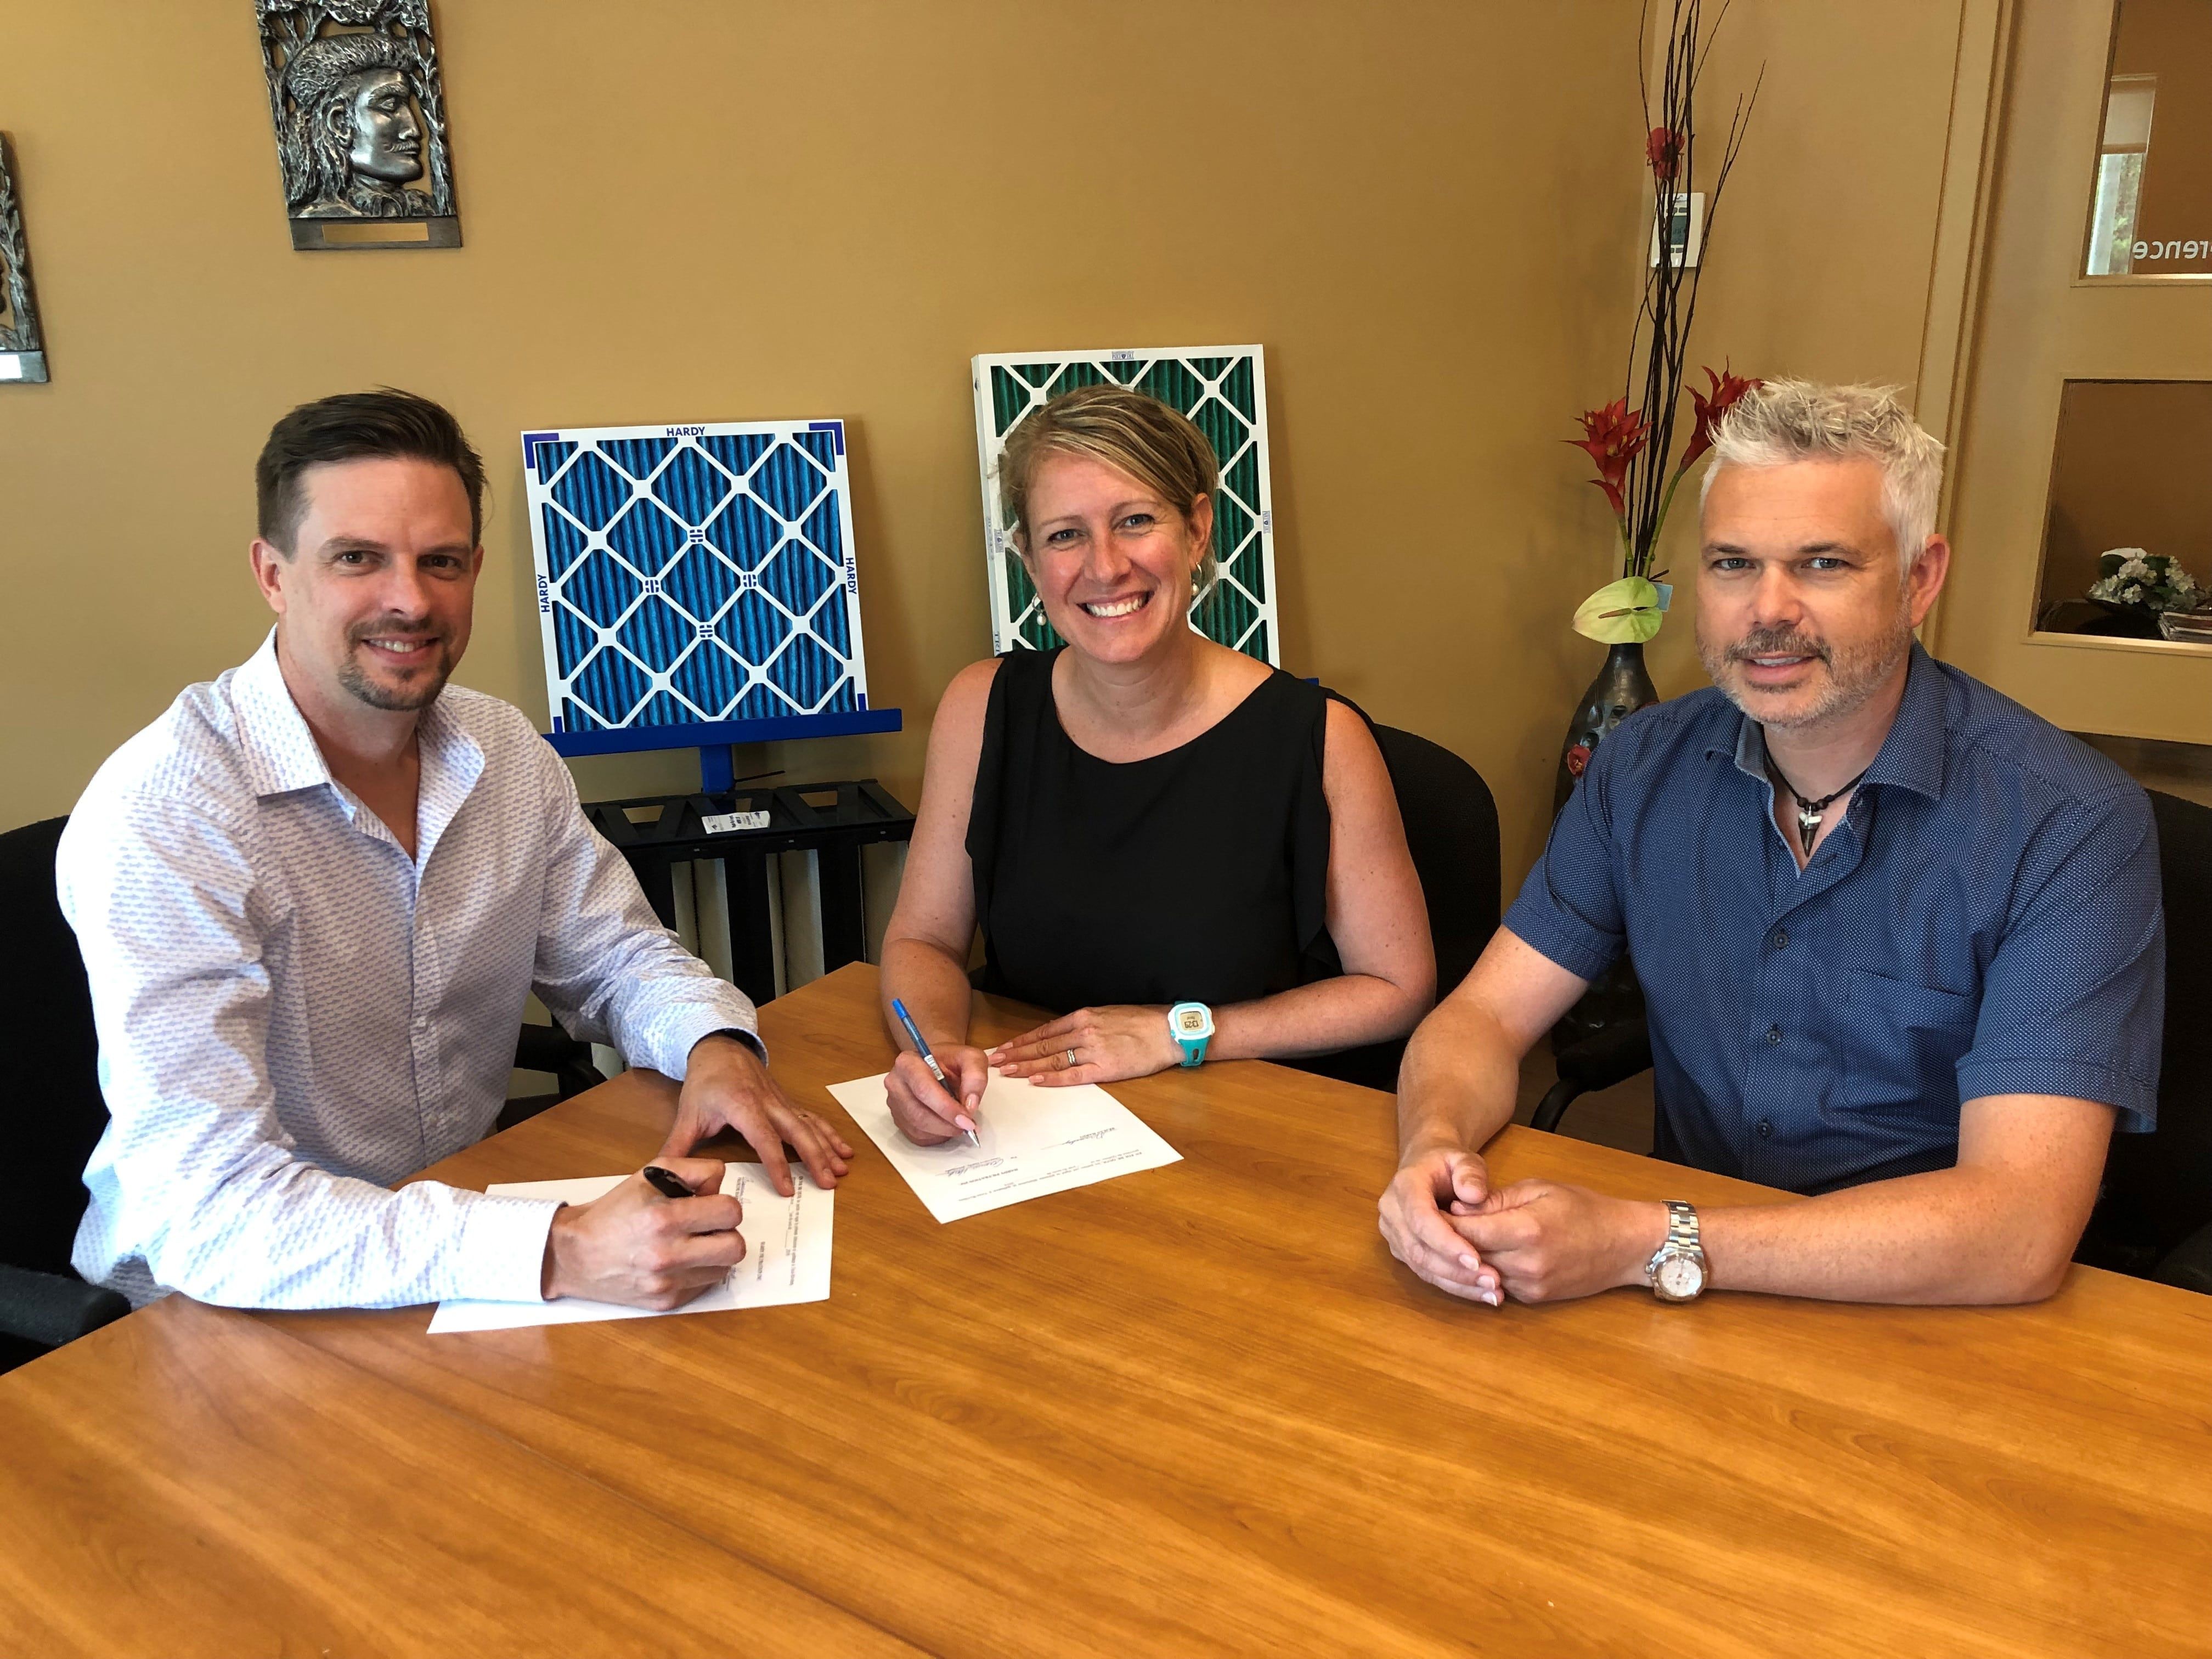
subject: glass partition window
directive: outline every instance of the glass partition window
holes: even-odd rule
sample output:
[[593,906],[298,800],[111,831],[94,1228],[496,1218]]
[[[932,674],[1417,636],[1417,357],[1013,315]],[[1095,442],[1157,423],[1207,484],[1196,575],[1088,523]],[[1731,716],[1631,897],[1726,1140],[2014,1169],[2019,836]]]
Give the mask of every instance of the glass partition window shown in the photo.
[[2193,616],[2212,607],[2212,381],[2069,380],[2063,387],[2053,460],[2036,622],[2040,631],[2199,643],[2212,621]]
[[2156,94],[2156,76],[2114,76],[2108,86],[2086,274],[2093,276],[2131,274],[2144,161],[2148,153]]
[[2118,0],[2114,15],[2109,73],[2093,185],[2091,218],[2082,272],[2087,277],[2212,276],[2212,0]]

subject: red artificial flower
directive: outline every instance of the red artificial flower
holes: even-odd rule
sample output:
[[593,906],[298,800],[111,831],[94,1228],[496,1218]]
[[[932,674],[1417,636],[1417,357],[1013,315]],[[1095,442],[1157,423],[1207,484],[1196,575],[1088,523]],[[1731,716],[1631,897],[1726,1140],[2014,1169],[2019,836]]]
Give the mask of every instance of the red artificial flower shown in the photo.
[[1681,135],[1665,127],[1654,127],[1647,137],[1647,161],[1656,179],[1662,184],[1672,184],[1679,169],[1681,157],[1682,142]]
[[1686,471],[1711,447],[1713,430],[1722,417],[1747,392],[1764,385],[1762,380],[1734,376],[1725,366],[1717,376],[1708,366],[1704,369],[1710,383],[1710,395],[1699,393],[1694,387],[1690,389],[1696,416],[1694,429],[1678,466],[1678,471]]
[[1626,512],[1622,489],[1630,465],[1645,447],[1651,434],[1640,410],[1629,410],[1625,397],[1599,409],[1578,416],[1586,434],[1584,441],[1565,441],[1590,454],[1601,475],[1595,482],[1602,490],[1618,517]]

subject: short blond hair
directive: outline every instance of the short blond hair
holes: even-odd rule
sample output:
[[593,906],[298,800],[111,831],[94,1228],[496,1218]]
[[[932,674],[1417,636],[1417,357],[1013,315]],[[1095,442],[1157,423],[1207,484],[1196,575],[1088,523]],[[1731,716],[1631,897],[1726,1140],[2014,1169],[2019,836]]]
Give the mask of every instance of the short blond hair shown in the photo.
[[1909,570],[1934,529],[1942,481],[1944,446],[1920,428],[1899,399],[1900,387],[1868,385],[1824,385],[1796,379],[1769,380],[1744,396],[1723,416],[1713,435],[1713,459],[1700,484],[1700,506],[1721,471],[1727,466],[1769,467],[1809,460],[1872,459],[1881,468],[1884,511],[1897,541],[1900,563]]
[[[1051,455],[1076,455],[1095,459],[1131,477],[1176,509],[1188,524],[1197,497],[1213,498],[1219,483],[1218,459],[1204,433],[1188,418],[1157,398],[1109,381],[1072,389],[1054,398],[1022,420],[1012,431],[996,469],[1002,510],[1022,552],[1029,552],[1028,495],[1040,465]],[[1216,556],[1209,543],[1198,573],[1197,586],[1202,592],[1216,578]]]

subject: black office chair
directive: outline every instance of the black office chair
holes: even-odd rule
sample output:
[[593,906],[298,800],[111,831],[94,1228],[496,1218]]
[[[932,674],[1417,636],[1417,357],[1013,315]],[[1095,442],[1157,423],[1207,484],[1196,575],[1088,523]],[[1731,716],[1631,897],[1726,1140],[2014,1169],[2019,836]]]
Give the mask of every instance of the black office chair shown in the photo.
[[[1437,993],[1440,1000],[1463,980],[1498,927],[1500,913],[1500,849],[1498,815],[1492,794],[1477,771],[1456,754],[1419,735],[1368,720],[1389,773],[1428,915],[1437,970]],[[1286,1060],[1283,1063],[1307,1072],[1393,1091],[1406,1045],[1403,1037],[1337,1053]]]
[[66,818],[54,818],[0,834],[0,931],[10,942],[0,958],[5,979],[0,1002],[15,1019],[20,1060],[7,1082],[8,1155],[0,1160],[0,1370],[71,1340],[128,1313],[128,1301],[112,1291],[88,1285],[70,1269],[71,1246],[88,1199],[81,1174],[108,1119],[95,1074],[96,1046],[88,986],[74,935],[62,915],[55,892],[55,849]]
[[2151,1134],[2113,1136],[2099,1202],[2075,1259],[2212,1295],[2212,808],[2153,790],[2150,796],[2160,841],[2166,936],[2166,1010],[2157,1128]]
[[1501,857],[1498,813],[1492,793],[1476,769],[1454,752],[1413,732],[1377,724],[1372,727],[1389,773],[1426,907],[1437,966],[1437,994],[1440,1000],[1458,987],[1495,933],[1501,915]]
[[[556,1099],[563,1101],[608,1080],[593,1062],[591,1045],[572,1036],[556,1024],[543,1025],[525,1022],[519,1036],[515,1065],[518,1069],[551,1073],[556,1081]],[[503,1114],[500,1127],[512,1127],[509,1118]]]
[[1559,1049],[1555,1055],[1556,1080],[1532,1114],[1532,1127],[1555,1132],[1569,1105],[1583,1093],[1601,1091],[1650,1068],[1653,1065],[1647,1017],[1639,1012]]

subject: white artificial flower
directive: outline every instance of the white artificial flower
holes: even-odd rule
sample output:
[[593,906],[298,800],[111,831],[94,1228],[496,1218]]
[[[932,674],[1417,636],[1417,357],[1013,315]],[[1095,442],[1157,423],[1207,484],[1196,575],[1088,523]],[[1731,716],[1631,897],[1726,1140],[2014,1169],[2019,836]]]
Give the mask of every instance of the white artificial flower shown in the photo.
[[2140,603],[2143,598],[2144,591],[2141,584],[2129,583],[2122,591],[2119,597],[2122,602],[2131,605]]

